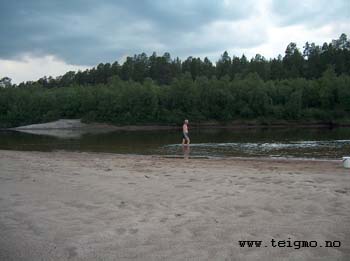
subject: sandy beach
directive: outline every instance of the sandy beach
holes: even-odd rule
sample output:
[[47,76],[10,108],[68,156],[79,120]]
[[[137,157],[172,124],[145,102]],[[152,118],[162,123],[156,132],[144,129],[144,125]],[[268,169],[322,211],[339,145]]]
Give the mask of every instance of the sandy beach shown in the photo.
[[[341,161],[321,161],[262,159],[188,159],[147,156],[68,152],[22,152],[1,150],[0,155],[0,260],[328,260],[350,260],[350,170],[343,169]],[[239,241],[262,241],[261,247],[241,247]],[[310,242],[310,247],[300,247],[300,241]],[[334,242],[333,247],[325,247],[325,241]],[[272,240],[279,242],[279,246],[273,246]]]

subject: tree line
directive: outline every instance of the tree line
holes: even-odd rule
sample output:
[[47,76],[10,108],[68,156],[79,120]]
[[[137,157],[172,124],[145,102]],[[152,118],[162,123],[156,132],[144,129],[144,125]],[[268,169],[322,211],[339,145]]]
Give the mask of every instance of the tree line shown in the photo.
[[49,121],[61,118],[81,118],[85,121],[104,122],[115,124],[177,124],[187,117],[196,122],[206,122],[210,121],[227,122],[238,120],[254,120],[266,124],[277,121],[311,121],[334,122],[348,119],[350,112],[350,44],[345,34],[338,39],[321,47],[307,43],[302,54],[293,42],[287,46],[285,55],[268,61],[259,55],[249,61],[243,56],[230,58],[226,51],[214,66],[207,58],[203,59],[190,57],[183,62],[178,59],[172,60],[169,54],[148,57],[144,54],[128,57],[122,66],[116,62],[111,65],[107,63],[83,72],[69,72],[58,78],[42,78],[35,82],[22,83],[18,85],[9,85],[7,77],[5,88],[0,88],[0,127],[8,127]]
[[44,77],[35,82],[20,83],[20,86],[25,86],[39,84],[47,88],[68,86],[72,84],[83,85],[106,84],[111,76],[118,76],[124,81],[133,80],[141,83],[148,77],[160,85],[168,85],[175,79],[187,72],[191,74],[193,80],[201,76],[205,76],[209,79],[214,76],[218,79],[228,75],[232,81],[237,75],[245,76],[250,73],[257,73],[264,81],[296,78],[300,77],[308,79],[315,79],[321,77],[322,73],[330,66],[333,66],[337,75],[343,74],[350,74],[350,41],[348,41],[346,34],[342,34],[337,40],[319,46],[314,43],[306,42],[302,50],[299,50],[296,44],[292,42],[287,46],[283,57],[280,55],[276,58],[268,60],[259,54],[249,60],[245,55],[230,57],[227,51],[223,53],[218,61],[214,64],[207,58],[202,59],[190,56],[182,62],[178,57],[173,60],[168,52],[159,57],[155,52],[149,57],[144,53],[136,55],[132,57],[127,57],[125,62],[121,66],[117,61],[113,63],[101,63],[94,68],[76,72],[70,71],[63,75],[55,78],[51,77]]

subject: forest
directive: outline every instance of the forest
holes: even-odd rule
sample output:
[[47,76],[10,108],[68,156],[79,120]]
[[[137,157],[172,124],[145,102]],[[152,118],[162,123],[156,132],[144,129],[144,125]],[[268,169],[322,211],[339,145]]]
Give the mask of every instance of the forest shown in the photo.
[[178,124],[187,118],[196,123],[214,122],[218,124],[226,124],[239,121],[252,121],[258,124],[272,124],[278,122],[314,122],[334,124],[341,122],[350,122],[350,43],[344,33],[339,38],[321,46],[306,42],[301,51],[294,42],[287,45],[284,55],[269,60],[259,54],[249,60],[245,55],[232,57],[225,51],[214,64],[207,58],[202,59],[190,56],[182,62],[178,57],[173,59],[169,53],[158,56],[155,52],[149,57],[144,53],[128,57],[124,63],[102,63],[91,69],[77,72],[71,71],[59,77],[43,77],[36,81],[31,81],[11,85],[11,79],[4,76],[0,81],[0,127],[4,128],[56,120],[62,118],[80,118],[87,122],[103,122],[117,125]]

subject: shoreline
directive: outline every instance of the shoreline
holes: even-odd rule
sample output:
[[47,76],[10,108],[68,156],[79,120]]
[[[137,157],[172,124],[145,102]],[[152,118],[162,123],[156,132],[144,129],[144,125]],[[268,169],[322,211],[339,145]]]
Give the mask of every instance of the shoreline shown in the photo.
[[[340,161],[312,161],[281,159],[255,159],[237,158],[215,159],[178,159],[147,155],[132,155],[105,153],[55,151],[51,152],[36,152],[0,150],[0,260],[177,260],[272,260],[277,258],[281,260],[349,260],[350,256],[350,185],[349,170],[342,167]],[[341,246],[334,248],[284,248],[262,247],[243,248],[238,245],[238,240],[261,240],[268,243],[271,239],[296,241],[313,240],[321,244],[327,240],[342,242]]]
[[66,153],[95,154],[99,154],[108,156],[125,157],[143,157],[149,159],[176,159],[209,160],[217,161],[224,160],[251,161],[272,162],[289,162],[287,161],[296,162],[300,161],[305,162],[309,161],[312,162],[336,162],[340,164],[342,163],[342,158],[325,158],[305,157],[283,156],[230,156],[232,155],[224,156],[193,155],[175,154],[152,154],[130,153],[118,153],[98,151],[87,151],[67,150],[63,149],[41,150],[26,150],[8,149],[0,148],[0,154],[2,150],[3,151],[21,152],[44,153]]

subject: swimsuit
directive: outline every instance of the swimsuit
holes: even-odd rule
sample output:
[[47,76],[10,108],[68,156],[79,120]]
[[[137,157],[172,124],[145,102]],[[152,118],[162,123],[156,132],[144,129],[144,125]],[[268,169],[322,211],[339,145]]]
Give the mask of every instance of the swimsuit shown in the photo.
[[188,126],[189,125],[185,124],[183,126],[183,139],[188,140],[189,140],[188,130]]
[[188,140],[189,138],[188,133],[184,133],[183,131],[183,139],[184,139]]

